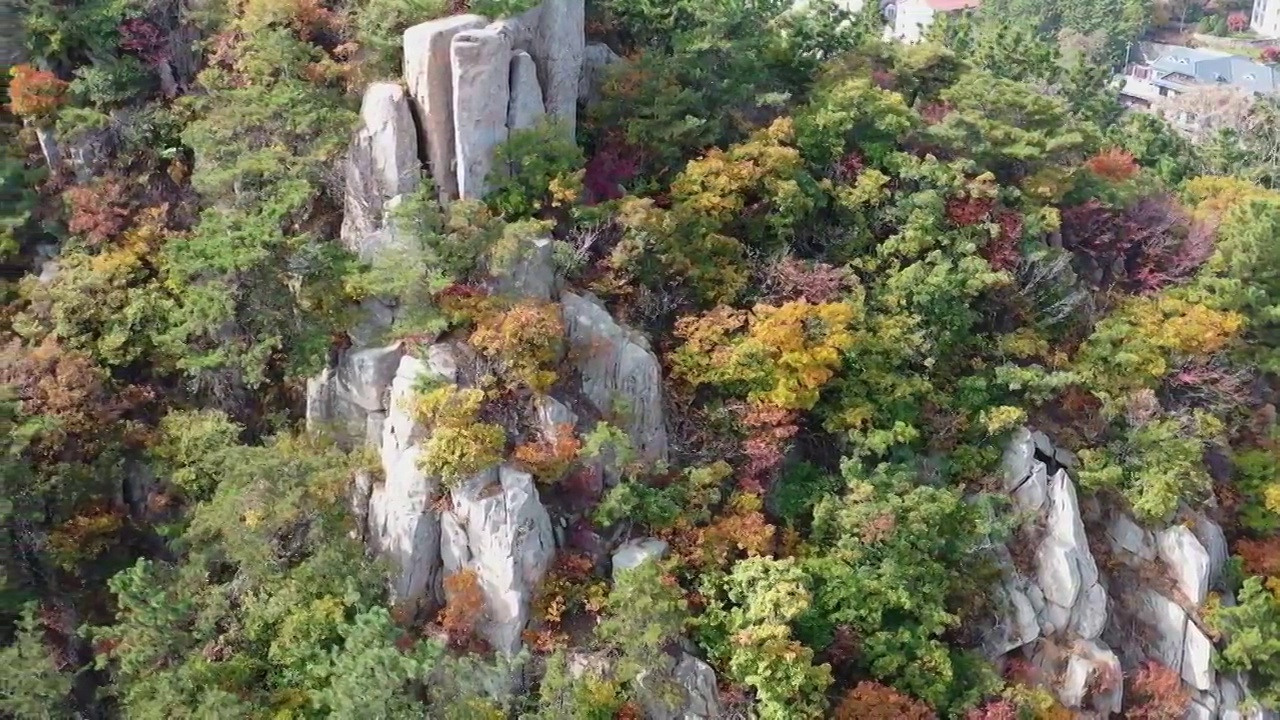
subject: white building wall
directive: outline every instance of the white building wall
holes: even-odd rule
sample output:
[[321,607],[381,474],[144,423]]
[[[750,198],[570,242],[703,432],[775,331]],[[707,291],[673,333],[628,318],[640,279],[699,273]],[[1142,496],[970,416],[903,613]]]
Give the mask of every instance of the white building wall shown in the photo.
[[[927,29],[933,22],[935,11],[923,0],[904,0],[898,3],[893,35],[905,43],[912,43],[919,42]],[[1279,4],[1280,0],[1270,0]]]
[[1255,33],[1268,37],[1280,37],[1280,0],[1254,0],[1253,10],[1251,18],[1251,27]]

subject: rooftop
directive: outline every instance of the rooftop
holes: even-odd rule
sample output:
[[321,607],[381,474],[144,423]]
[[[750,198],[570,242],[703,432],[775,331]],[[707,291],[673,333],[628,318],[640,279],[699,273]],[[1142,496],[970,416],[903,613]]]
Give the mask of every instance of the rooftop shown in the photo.
[[1157,72],[1165,74],[1175,73],[1191,77],[1197,84],[1211,84],[1224,83],[1252,92],[1265,94],[1280,91],[1280,68],[1263,64],[1248,58],[1214,50],[1168,45],[1161,45],[1156,59],[1150,64]]

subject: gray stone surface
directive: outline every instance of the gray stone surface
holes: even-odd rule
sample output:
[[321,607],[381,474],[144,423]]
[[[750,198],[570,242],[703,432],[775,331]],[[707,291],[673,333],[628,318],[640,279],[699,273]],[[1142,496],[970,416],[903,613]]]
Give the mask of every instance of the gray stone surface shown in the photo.
[[1153,657],[1180,674],[1184,682],[1197,690],[1208,691],[1215,685],[1212,642],[1177,603],[1149,588],[1140,591],[1139,620],[1153,630],[1152,647]]
[[1096,713],[1097,717],[1107,718],[1121,711],[1123,704],[1123,673],[1118,657],[1104,644],[1095,640],[1079,640],[1072,645],[1063,670],[1058,677],[1056,696],[1067,709]]
[[579,98],[588,105],[592,104],[598,100],[610,65],[624,61],[613,50],[603,43],[587,43],[584,49],[583,67],[579,83]]
[[530,51],[538,63],[538,71],[547,113],[572,135],[576,126],[576,115],[579,81],[581,76],[585,46],[585,0],[544,0]]
[[439,487],[438,480],[427,476],[420,468],[421,447],[415,444],[397,454],[393,463],[385,469],[385,481],[372,489],[369,505],[369,525],[367,536],[370,547],[391,564],[390,590],[392,602],[430,605],[439,600],[441,527],[438,514],[433,507],[433,500]]
[[442,200],[458,197],[455,163],[454,110],[454,77],[451,67],[450,43],[457,33],[483,27],[487,21],[480,15],[459,15],[426,22],[409,28],[404,34],[404,75],[419,123],[420,141],[425,148],[429,171]]
[[596,298],[566,292],[561,295],[565,321],[571,346],[570,357],[581,375],[584,394],[602,414],[628,433],[641,459],[650,462],[667,461],[668,440],[663,409],[661,366],[644,336],[619,325]]
[[1159,532],[1156,537],[1159,555],[1183,596],[1195,606],[1199,606],[1207,597],[1210,565],[1209,555],[1193,532],[1186,525],[1174,525]]
[[613,574],[616,579],[620,573],[637,567],[646,562],[657,561],[663,558],[668,551],[668,545],[665,541],[655,538],[645,538],[626,542],[615,550],[612,557],[612,566]]
[[518,651],[533,597],[554,556],[554,539],[550,519],[540,500],[532,476],[506,465],[482,473],[452,491],[452,508],[443,515],[442,552],[446,572],[455,573],[465,568],[476,572],[486,600],[487,614],[479,631],[496,651],[511,655]]
[[507,121],[509,131],[513,131],[534,128],[545,118],[546,113],[541,88],[539,84],[535,60],[526,52],[521,50],[513,53],[510,65],[510,96]]
[[1136,521],[1124,512],[1116,512],[1109,523],[1107,530],[1108,539],[1113,552],[1120,554],[1122,560],[1130,556],[1141,560],[1152,561],[1157,557],[1157,553],[1153,533],[1139,526]]
[[459,32],[453,38],[450,49],[454,87],[458,89],[453,98],[453,114],[458,197],[464,199],[482,199],[491,185],[491,174],[500,170],[495,164],[495,151],[507,138],[507,116],[510,99],[510,37],[491,29],[484,28]]
[[554,243],[550,238],[541,237],[537,238],[521,239],[518,256],[509,269],[499,272],[498,291],[503,294],[522,299],[549,301],[555,297],[557,274],[554,252]]
[[1048,483],[1048,512],[1045,522],[1045,535],[1036,555],[1036,579],[1045,596],[1046,604],[1042,619],[1042,626],[1047,634],[1070,630],[1086,640],[1101,634],[1107,620],[1107,597],[1099,582],[1098,570],[1090,549],[1081,517],[1074,484],[1064,471],[1058,471]]
[[393,233],[382,233],[385,205],[391,198],[416,191],[420,183],[421,167],[418,156],[418,140],[407,94],[399,83],[378,82],[370,84],[364,94],[360,112],[360,123],[353,136],[345,163],[344,215],[340,235],[343,245],[367,261],[381,251],[385,242],[395,237]]

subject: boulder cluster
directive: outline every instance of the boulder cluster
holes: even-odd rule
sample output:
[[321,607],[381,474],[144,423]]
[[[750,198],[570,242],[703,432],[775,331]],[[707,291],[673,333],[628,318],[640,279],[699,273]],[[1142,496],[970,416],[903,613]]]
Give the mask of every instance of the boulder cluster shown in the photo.
[[[1081,503],[1069,471],[1076,463],[1073,454],[1055,447],[1043,432],[1019,429],[1004,453],[1004,484],[1022,524],[1007,548],[1001,548],[1005,571],[995,599],[1003,610],[986,638],[986,652],[999,663],[1027,662],[1067,708],[1091,717],[1110,717],[1123,711],[1126,669],[1152,659],[1177,672],[1193,700],[1187,716],[1195,720],[1263,718],[1271,715],[1250,708],[1245,678],[1215,671],[1215,646],[1200,614],[1212,590],[1219,590],[1229,550],[1221,527],[1204,513],[1184,511],[1166,528],[1145,528],[1123,511],[1105,507],[1094,498]],[[1224,592],[1220,602],[1233,602]]]

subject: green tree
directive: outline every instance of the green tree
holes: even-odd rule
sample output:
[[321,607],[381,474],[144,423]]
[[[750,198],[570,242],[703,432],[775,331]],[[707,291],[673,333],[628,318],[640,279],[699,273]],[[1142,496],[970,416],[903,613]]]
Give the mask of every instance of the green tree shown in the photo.
[[1219,666],[1225,669],[1249,673],[1255,696],[1262,705],[1270,709],[1280,708],[1280,602],[1275,587],[1277,580],[1255,576],[1246,579],[1235,606],[1216,608],[1210,616],[1209,621],[1213,628],[1224,635],[1226,643],[1221,652]]

